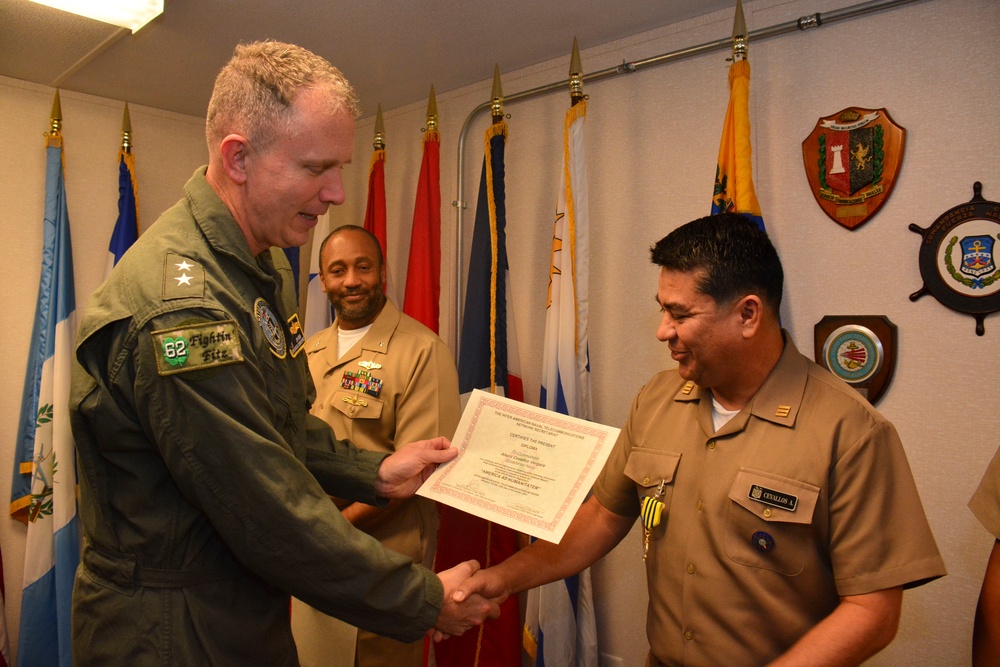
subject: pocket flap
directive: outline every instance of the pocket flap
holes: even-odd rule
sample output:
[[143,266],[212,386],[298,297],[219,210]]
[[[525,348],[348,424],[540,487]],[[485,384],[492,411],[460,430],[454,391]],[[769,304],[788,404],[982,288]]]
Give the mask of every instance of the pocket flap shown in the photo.
[[672,483],[681,457],[680,453],[636,447],[630,453],[624,471],[625,475],[641,487],[653,487],[658,485],[662,482]]
[[811,524],[820,490],[817,486],[775,474],[742,467],[736,477],[729,493],[729,499],[766,521],[805,524]]

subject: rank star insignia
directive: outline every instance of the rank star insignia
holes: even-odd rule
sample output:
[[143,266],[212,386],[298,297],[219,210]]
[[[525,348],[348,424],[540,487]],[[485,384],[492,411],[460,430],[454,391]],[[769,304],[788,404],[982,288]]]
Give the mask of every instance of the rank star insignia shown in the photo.
[[182,256],[168,251],[164,259],[162,285],[163,283],[162,295],[164,299],[177,299],[204,296],[205,286],[205,270],[201,265]]

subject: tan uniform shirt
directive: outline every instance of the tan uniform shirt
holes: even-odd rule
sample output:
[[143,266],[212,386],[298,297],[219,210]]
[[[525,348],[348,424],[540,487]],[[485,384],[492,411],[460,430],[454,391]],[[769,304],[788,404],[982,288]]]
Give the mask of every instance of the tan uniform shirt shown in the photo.
[[711,394],[671,371],[658,374],[638,393],[621,436],[594,490],[599,502],[619,515],[638,516],[642,496],[656,497],[665,504],[660,524],[651,530],[647,567],[650,600],[646,627],[654,664],[686,665],[763,664],[780,655],[836,607],[840,596],[862,594],[900,585],[916,586],[946,573],[929,527],[902,447],[894,427],[851,388],[801,355],[786,336],[785,351],[763,386],[745,408],[715,434],[712,423]]
[[[311,412],[331,425],[338,437],[348,439],[359,448],[390,453],[405,444],[442,435],[451,438],[461,415],[457,374],[452,354],[437,335],[387,301],[364,338],[342,357],[338,348],[338,323],[311,337],[305,345],[311,374],[317,389],[317,397]],[[425,498],[416,496],[379,512],[377,519],[356,525],[390,548],[428,567],[432,565],[437,535],[438,519],[435,503]],[[359,635],[356,665],[422,665],[422,642],[407,645],[362,631]],[[323,643],[322,637],[300,637],[314,647]],[[297,619],[293,625],[298,640],[300,636]],[[307,614],[297,604],[294,613]],[[300,650],[306,662],[304,645]]]
[[976,491],[969,502],[969,506],[976,517],[988,531],[998,539],[1000,539],[1000,449],[998,449],[987,469]]

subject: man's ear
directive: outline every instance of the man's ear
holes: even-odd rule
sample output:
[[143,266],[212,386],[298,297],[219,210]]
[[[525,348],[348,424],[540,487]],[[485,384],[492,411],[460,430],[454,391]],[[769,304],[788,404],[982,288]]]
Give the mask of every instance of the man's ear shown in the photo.
[[248,142],[242,135],[232,134],[225,137],[220,144],[220,152],[222,165],[229,179],[240,186],[247,181],[246,161],[248,156]]
[[760,328],[764,317],[764,306],[760,297],[754,294],[750,294],[742,298],[738,305],[738,310],[744,338],[752,338]]

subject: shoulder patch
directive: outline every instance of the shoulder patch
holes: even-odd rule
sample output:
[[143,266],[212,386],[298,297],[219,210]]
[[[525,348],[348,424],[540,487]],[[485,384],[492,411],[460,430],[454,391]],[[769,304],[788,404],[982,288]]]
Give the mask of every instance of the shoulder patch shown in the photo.
[[198,369],[202,369],[242,362],[243,357],[240,345],[238,326],[234,320],[224,320],[190,324],[172,329],[155,331],[151,333],[158,374],[164,376]]
[[176,253],[166,253],[163,270],[162,298],[165,300],[194,297],[203,297],[205,290],[205,271],[201,265]]

